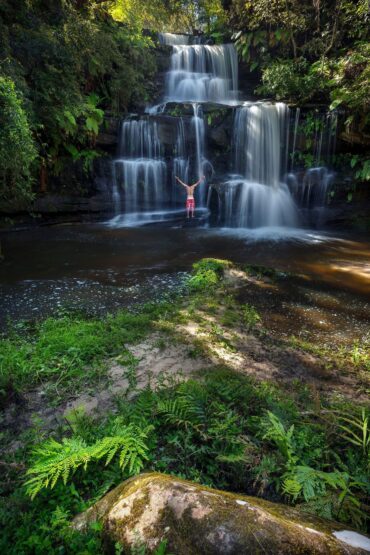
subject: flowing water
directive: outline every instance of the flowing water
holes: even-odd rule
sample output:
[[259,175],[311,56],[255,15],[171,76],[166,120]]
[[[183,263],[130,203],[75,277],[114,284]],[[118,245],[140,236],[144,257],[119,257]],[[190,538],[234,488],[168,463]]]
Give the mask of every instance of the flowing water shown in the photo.
[[[196,202],[201,223],[205,224],[204,211],[208,203],[210,222],[233,228],[292,228],[310,225],[318,227],[325,221],[327,202],[335,174],[329,169],[335,150],[337,114],[318,112],[313,121],[304,121],[300,108],[291,109],[283,103],[240,101],[238,89],[238,62],[236,50],[232,44],[216,45],[202,44],[203,38],[162,32],[159,37],[160,42],[172,48],[170,67],[165,77],[164,103],[147,108],[148,116],[130,116],[122,122],[117,160],[113,164],[112,202],[116,216],[107,223],[111,227],[129,226],[175,219],[184,200],[184,192],[175,180],[176,175],[185,183],[193,183],[206,174],[206,179],[195,192]],[[211,103],[227,106],[233,113],[233,126],[228,173],[220,174],[213,163],[213,152],[208,147],[209,124],[206,120],[205,108]],[[167,116],[167,105],[180,107],[191,106],[192,116],[176,115],[177,121],[177,138],[171,153],[165,153],[157,128]],[[303,168],[301,158],[302,128],[306,149],[306,163],[310,161],[310,167]],[[311,152],[307,152],[307,144],[311,144]]]
[[228,103],[237,100],[238,74],[238,62],[235,48],[230,44],[223,45],[176,45],[172,47],[174,51],[171,60],[171,68],[166,77],[166,86],[165,101],[170,102],[207,102]]
[[[257,264],[302,274],[301,281],[286,281],[287,291],[295,292],[291,301],[286,295],[281,310],[275,314],[274,303],[265,310],[279,327],[289,311],[293,329],[298,321],[331,331],[330,320],[343,331],[344,337],[358,337],[370,308],[364,296],[370,294],[370,244],[363,238],[340,237],[303,230],[307,211],[318,222],[322,217],[334,175],[330,165],[335,149],[336,115],[318,114],[318,123],[310,135],[312,166],[304,169],[299,159],[302,137],[299,131],[303,114],[299,109],[289,109],[285,104],[266,102],[238,102],[237,57],[232,45],[194,44],[202,40],[184,35],[162,34],[159,40],[173,48],[171,66],[166,78],[165,102],[159,107],[151,107],[150,114],[125,118],[121,126],[117,156],[112,165],[112,219],[99,225],[49,227],[3,234],[1,238],[5,259],[0,265],[0,326],[5,327],[7,318],[32,320],[64,308],[83,310],[93,314],[103,314],[148,299],[160,298],[166,292],[177,288],[195,261],[202,257],[227,258],[239,263]],[[206,105],[212,100],[232,111],[233,128],[231,134],[228,172],[219,175],[208,141],[209,127]],[[175,181],[176,175],[186,182],[193,182],[204,174],[208,178],[197,190],[196,226],[184,224],[183,191]],[[168,118],[166,102],[172,99],[188,108],[186,113],[170,115],[175,131],[172,152],[162,143],[159,128],[162,118]],[[219,228],[208,226],[208,216],[216,211]],[[271,298],[264,294],[260,298],[269,303]]]

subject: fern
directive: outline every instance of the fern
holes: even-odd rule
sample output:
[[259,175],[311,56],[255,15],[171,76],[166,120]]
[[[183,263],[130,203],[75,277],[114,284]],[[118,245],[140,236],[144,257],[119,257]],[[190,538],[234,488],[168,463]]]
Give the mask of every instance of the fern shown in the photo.
[[361,412],[361,417],[351,416],[353,415],[339,416],[340,420],[348,425],[342,424],[338,427],[345,432],[342,437],[354,445],[360,447],[365,455],[367,454],[370,462],[370,435],[369,416],[363,408]]
[[165,421],[173,425],[187,427],[197,428],[201,423],[198,413],[192,402],[185,397],[176,397],[178,398],[167,400],[159,401],[157,405],[157,412],[164,417]]
[[53,488],[60,479],[66,484],[71,474],[81,467],[86,470],[88,463],[92,461],[96,462],[105,459],[105,465],[110,464],[114,457],[119,454],[119,464],[122,470],[128,470],[129,475],[139,473],[144,465],[144,461],[148,459],[148,448],[145,442],[152,427],[141,429],[131,424],[131,425],[117,429],[116,435],[102,438],[89,447],[85,441],[78,437],[64,438],[61,443],[52,439],[47,441],[34,451],[34,465],[27,471],[27,475],[32,477],[25,484],[27,493],[32,499],[44,488]]
[[48,487],[53,488],[59,479],[62,479],[65,485],[71,473],[75,472],[79,467],[83,466],[85,470],[92,457],[92,448],[88,446],[82,438],[64,438],[61,443],[51,439],[46,442],[34,451],[35,462],[33,466],[27,471],[27,475],[33,476],[26,482],[27,493],[33,498],[43,489]]
[[276,415],[269,411],[267,411],[267,419],[265,419],[264,424],[265,432],[262,439],[267,439],[273,442],[277,447],[284,458],[287,466],[294,466],[297,461],[297,457],[295,453],[293,438],[294,428],[293,424],[287,431],[282,422]]
[[107,466],[119,452],[119,464],[122,470],[128,468],[129,474],[138,474],[144,465],[144,460],[148,460],[147,448],[145,441],[148,435],[149,429],[141,430],[132,425],[121,429],[119,434],[114,436],[104,438],[96,444],[93,450],[93,455],[94,459],[98,460],[106,458],[105,465]]

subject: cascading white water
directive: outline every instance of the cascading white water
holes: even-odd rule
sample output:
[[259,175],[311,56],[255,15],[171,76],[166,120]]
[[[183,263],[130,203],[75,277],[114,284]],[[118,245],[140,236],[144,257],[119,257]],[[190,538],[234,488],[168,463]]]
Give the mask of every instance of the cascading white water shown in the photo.
[[175,148],[175,156],[173,162],[172,191],[172,199],[175,203],[180,197],[180,188],[178,183],[176,180],[176,176],[180,178],[183,182],[188,183],[189,181],[189,176],[190,162],[189,155],[186,144],[186,138],[183,118],[180,118],[178,122],[177,137]]
[[[161,158],[161,146],[158,136],[158,132],[156,123],[147,119],[130,119],[123,122],[119,146],[119,158],[114,161],[114,181],[113,194],[117,216],[123,207],[126,219],[134,220],[139,212],[147,210],[161,210],[168,199],[168,195],[166,187],[166,175],[167,171],[166,164]],[[117,194],[122,198],[117,202]]]
[[281,181],[282,163],[282,145],[281,136],[285,130],[288,107],[282,103],[271,104],[265,103],[253,104],[251,103],[237,110],[234,123],[234,134],[235,168],[236,172],[244,176],[247,180],[277,187]]
[[122,123],[121,130],[121,134],[119,144],[119,156],[123,158],[133,158],[135,157],[157,159],[161,157],[161,146],[158,135],[157,123],[146,119],[134,120],[136,119],[128,119]]
[[237,110],[234,122],[234,159],[235,169],[238,175],[234,176],[223,184],[223,218],[226,225],[230,227],[244,227],[249,228],[271,226],[294,226],[297,222],[297,210],[288,188],[282,181],[282,174],[285,158],[285,152],[283,147],[287,124],[288,108],[284,103],[273,104],[267,103],[249,103]]
[[167,33],[159,33],[159,41],[161,44],[173,46],[174,45],[186,45],[190,43],[190,36],[188,35],[179,34]]
[[[166,75],[164,104],[146,109],[150,116],[127,119],[122,123],[118,158],[113,165],[112,199],[117,215],[123,210],[123,216],[116,217],[112,225],[134,225],[143,221],[163,221],[166,213],[174,215],[185,193],[175,180],[175,176],[188,183],[198,180],[202,175],[213,176],[213,167],[206,157],[207,127],[204,115],[208,110],[204,103],[220,103],[229,106],[238,106],[235,111],[230,169],[234,173],[220,185],[213,185],[217,193],[220,219],[226,226],[248,228],[271,226],[296,226],[298,222],[297,205],[303,212],[325,205],[333,174],[324,167],[329,162],[335,149],[336,115],[318,115],[311,135],[313,168],[302,170],[302,149],[307,154],[305,147],[306,123],[299,109],[291,110],[283,103],[253,102],[238,103],[238,65],[236,52],[232,44],[218,45],[200,44],[203,38],[163,33],[159,38],[161,43],[172,46],[171,66]],[[167,102],[192,105],[193,115],[189,117],[187,105],[181,109],[182,116],[177,119],[177,140],[172,146],[163,138],[168,136],[168,116],[173,117],[173,105],[167,115]],[[196,189],[196,206],[205,212],[207,187],[204,183]],[[164,151],[159,138],[158,126],[162,126],[162,116],[164,125],[161,134],[166,147]],[[213,199],[213,192],[208,192],[209,207]],[[172,176],[167,183],[167,172]]]
[[237,56],[234,46],[230,44],[224,45],[175,45],[171,60],[171,68],[166,77],[166,89],[165,100],[175,102],[203,102],[210,101],[222,103],[229,103],[236,100],[238,83],[238,65]]
[[298,205],[305,209],[310,209],[318,207],[324,207],[327,202],[327,197],[334,177],[333,172],[329,171],[327,167],[326,166],[310,168],[304,172],[302,180],[300,182],[294,173],[288,174],[288,181],[289,187]]
[[225,225],[228,227],[249,228],[264,227],[290,227],[296,225],[297,221],[295,205],[288,188],[285,184],[280,184],[276,187],[272,187],[267,185],[238,178],[234,178],[224,183],[225,190],[224,194],[225,210]]

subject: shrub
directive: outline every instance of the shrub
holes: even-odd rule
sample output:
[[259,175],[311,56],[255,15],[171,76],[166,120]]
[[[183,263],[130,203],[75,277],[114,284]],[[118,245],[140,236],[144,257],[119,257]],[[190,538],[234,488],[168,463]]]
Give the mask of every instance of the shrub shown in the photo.
[[262,80],[263,84],[257,88],[257,92],[261,94],[266,94],[280,100],[300,101],[304,102],[314,97],[324,89],[324,82],[319,73],[310,71],[310,65],[304,58],[297,60],[278,60],[271,63],[262,70]]
[[205,258],[193,265],[193,276],[189,279],[188,284],[191,289],[200,291],[214,288],[221,280],[225,268],[230,267],[230,262],[223,260],[209,258]]

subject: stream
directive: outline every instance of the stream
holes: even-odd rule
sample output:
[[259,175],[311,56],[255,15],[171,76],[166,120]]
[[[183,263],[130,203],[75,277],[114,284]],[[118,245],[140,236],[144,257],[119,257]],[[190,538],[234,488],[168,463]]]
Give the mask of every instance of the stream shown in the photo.
[[271,267],[281,271],[300,275],[286,275],[273,292],[266,288],[251,300],[264,315],[265,322],[279,333],[296,333],[298,329],[314,328],[321,335],[332,337],[334,331],[341,340],[353,341],[367,333],[370,313],[370,243],[359,236],[336,236],[320,232],[289,229],[283,235],[274,229],[240,230],[192,227],[146,226],[134,228],[111,228],[105,224],[81,224],[38,228],[15,232],[3,233],[1,238],[5,259],[0,266],[0,325],[4,329],[9,321],[33,320],[65,310],[78,310],[91,315],[102,315],[149,300],[160,299],[167,293],[177,290],[190,270],[193,263],[203,257],[225,258],[237,263]]

